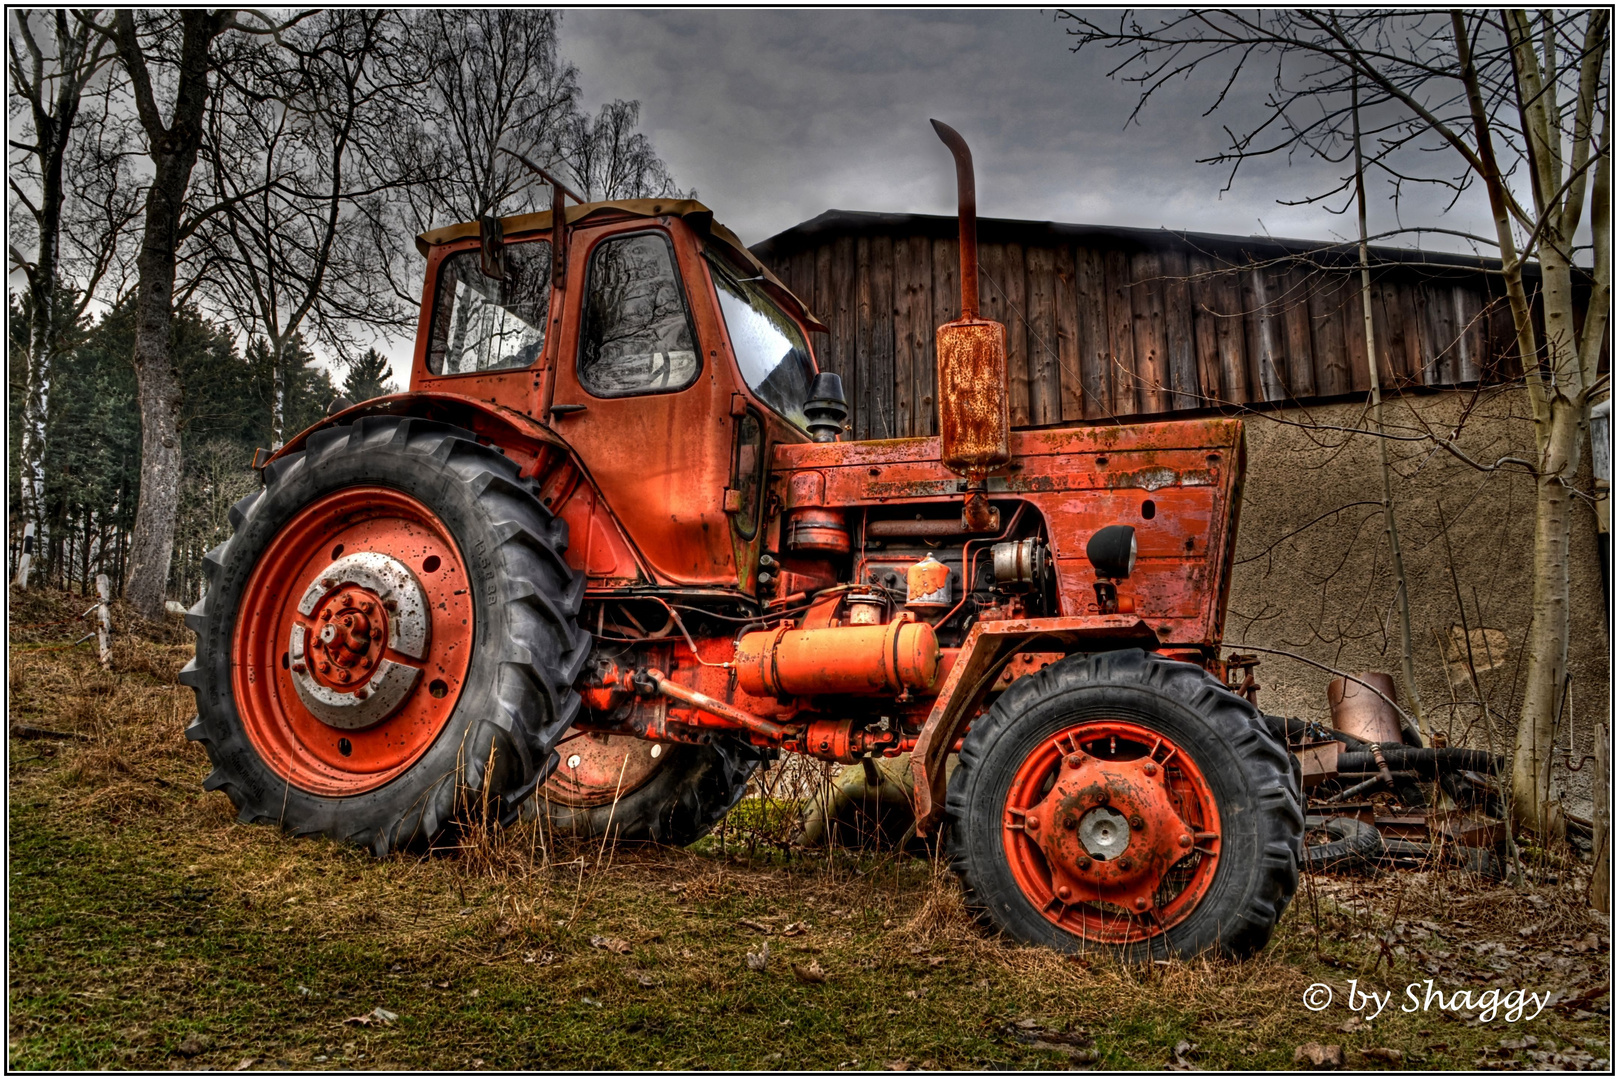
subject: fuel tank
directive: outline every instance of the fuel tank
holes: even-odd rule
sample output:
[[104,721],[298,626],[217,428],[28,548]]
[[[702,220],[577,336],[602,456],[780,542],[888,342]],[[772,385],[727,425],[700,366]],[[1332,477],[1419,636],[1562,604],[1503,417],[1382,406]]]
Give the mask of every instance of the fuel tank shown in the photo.
[[807,696],[827,694],[881,695],[931,691],[937,679],[940,649],[932,627],[906,612],[887,624],[828,627],[807,630],[787,628],[752,632],[742,637],[734,657],[739,687],[753,696]]

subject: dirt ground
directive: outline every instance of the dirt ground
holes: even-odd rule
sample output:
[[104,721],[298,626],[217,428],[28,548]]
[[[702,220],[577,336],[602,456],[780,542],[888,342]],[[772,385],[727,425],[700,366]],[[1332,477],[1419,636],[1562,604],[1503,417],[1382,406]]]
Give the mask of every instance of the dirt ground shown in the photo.
[[[181,734],[193,703],[173,679],[192,649],[179,622],[120,635],[112,673],[100,671],[74,617],[85,602],[35,593],[12,597],[9,707],[9,1066],[14,1069],[312,1068],[553,1069],[958,1069],[1295,1068],[1320,1064],[1373,1069],[1610,1069],[1610,942],[1606,922],[1585,906],[1584,868],[1551,859],[1522,887],[1477,880],[1459,870],[1387,871],[1306,880],[1268,950],[1245,963],[1202,960],[1123,968],[1102,955],[1073,958],[1015,945],[972,921],[950,876],[927,858],[787,849],[738,821],[771,819],[755,805],[692,850],[634,849],[576,842],[525,824],[434,857],[377,859],[330,842],[290,840],[271,827],[239,825],[225,796],[201,791],[207,761]],[[18,737],[18,724],[72,737]]]

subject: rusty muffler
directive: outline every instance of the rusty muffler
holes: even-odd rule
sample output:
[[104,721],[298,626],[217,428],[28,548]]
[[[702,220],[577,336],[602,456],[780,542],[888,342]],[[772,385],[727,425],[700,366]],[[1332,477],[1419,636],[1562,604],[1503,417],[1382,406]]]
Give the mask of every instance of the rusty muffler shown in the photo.
[[960,133],[935,119],[930,123],[956,159],[960,240],[961,317],[937,328],[939,426],[942,464],[967,479],[962,526],[972,533],[998,530],[998,514],[989,505],[986,494],[988,474],[1010,463],[1007,358],[1005,326],[997,322],[980,318],[976,229],[976,195],[971,153]]

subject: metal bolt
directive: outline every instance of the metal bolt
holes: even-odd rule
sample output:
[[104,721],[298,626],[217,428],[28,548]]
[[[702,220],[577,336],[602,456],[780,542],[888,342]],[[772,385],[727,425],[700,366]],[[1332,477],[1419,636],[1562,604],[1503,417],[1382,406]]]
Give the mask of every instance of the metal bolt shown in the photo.
[[330,589],[336,587],[336,580],[328,578],[322,580],[321,584],[323,588]]
[[368,689],[361,687],[355,690],[354,694],[357,699],[362,700],[366,699],[369,695]]
[[346,683],[350,681],[352,677],[348,671],[340,669],[336,676],[338,682]]
[[354,620],[352,615],[344,615],[340,620],[343,625],[352,628]]
[[306,666],[302,663],[292,665],[292,670],[296,673],[302,674],[306,672]]
[[1066,759],[1066,764],[1071,768],[1080,768],[1083,758],[1078,754],[1069,754]]
[[362,658],[360,666],[364,669],[369,670],[374,666],[374,660],[369,655]]
[[1077,861],[1077,865],[1080,870],[1089,870],[1092,865],[1092,860],[1082,855]]
[[1125,871],[1129,871],[1135,866],[1133,862],[1127,855],[1117,860],[1117,864],[1120,870]]
[[332,616],[330,610],[323,610],[321,617],[322,621],[329,621]]
[[1134,905],[1137,910],[1143,911],[1147,909],[1148,905],[1148,900],[1144,897],[1139,897],[1134,901]]
[[1183,848],[1188,848],[1192,846],[1193,841],[1191,836],[1183,833],[1178,839],[1179,846]]
[[1110,795],[1105,789],[1096,796],[1096,801],[1097,805],[1105,806],[1109,804],[1110,800]]
[[386,599],[383,604],[384,608],[389,612],[393,612],[397,610],[397,602],[392,599]]
[[340,596],[339,600],[344,606],[348,606],[352,604],[352,597],[350,593],[345,592]]
[[1147,762],[1143,767],[1143,772],[1148,776],[1155,776],[1157,772],[1157,765],[1151,762]]
[[321,662],[319,670],[323,673],[329,673],[331,669],[330,663],[326,662]]
[[1066,900],[1071,897],[1072,891],[1069,886],[1064,885],[1057,888],[1057,895],[1062,899]]
[[1130,816],[1129,821],[1130,827],[1136,830],[1140,830],[1144,828],[1144,822],[1140,815],[1136,814]]
[[1040,824],[1039,817],[1030,815],[1025,818],[1025,830],[1038,831]]
[[360,606],[360,610],[365,613],[368,614],[373,613],[375,605],[369,601],[365,601]]

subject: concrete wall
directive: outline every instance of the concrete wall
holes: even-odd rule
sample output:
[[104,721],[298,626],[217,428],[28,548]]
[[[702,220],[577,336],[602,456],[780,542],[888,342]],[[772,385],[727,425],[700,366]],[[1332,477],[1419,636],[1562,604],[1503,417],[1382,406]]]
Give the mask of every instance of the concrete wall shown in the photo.
[[[1364,402],[1281,409],[1247,417],[1248,468],[1225,637],[1234,650],[1244,643],[1292,652],[1343,671],[1382,670],[1401,678],[1399,623],[1383,525],[1377,439],[1330,429],[1368,427]],[[1530,611],[1534,482],[1519,468],[1482,472],[1423,440],[1389,442],[1396,508],[1411,599],[1413,651],[1419,692],[1429,728],[1446,731],[1453,743],[1509,748],[1522,694],[1525,637]],[[1475,461],[1490,463],[1507,454],[1534,459],[1529,402],[1520,388],[1403,395],[1384,403],[1389,433],[1405,437],[1460,429],[1454,440]],[[1589,753],[1592,725],[1609,710],[1610,647],[1591,500],[1576,498],[1570,550],[1572,721],[1575,745]],[[1325,691],[1331,674],[1293,659],[1266,655],[1256,673],[1266,711],[1325,721],[1329,712]],[[1589,799],[1590,764],[1579,774],[1558,767],[1554,784],[1579,803]],[[1471,636],[1481,695],[1475,692],[1465,659],[1462,611]],[[1579,490],[1592,492],[1589,444],[1585,444]],[[1566,713],[1557,741],[1566,747],[1571,721]]]

